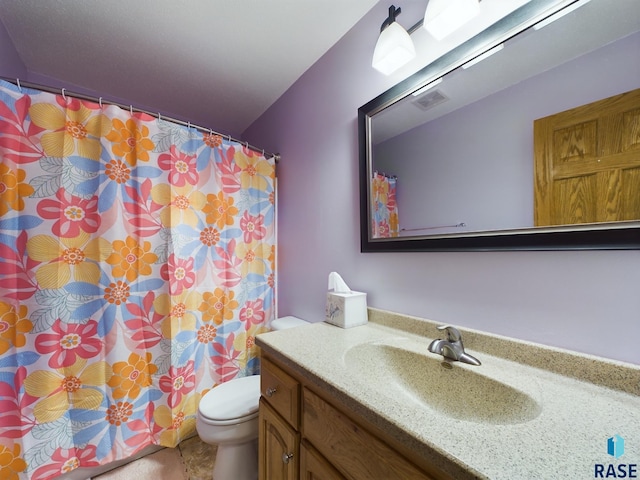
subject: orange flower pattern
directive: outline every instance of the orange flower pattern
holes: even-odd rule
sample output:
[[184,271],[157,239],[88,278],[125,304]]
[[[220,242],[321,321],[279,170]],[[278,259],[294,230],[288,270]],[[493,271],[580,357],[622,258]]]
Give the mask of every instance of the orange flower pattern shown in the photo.
[[7,214],[10,210],[19,211],[24,210],[24,197],[27,197],[34,192],[34,188],[30,185],[24,182],[26,175],[25,171],[20,168],[13,170],[3,163],[0,163],[0,216]]
[[395,237],[399,235],[399,231],[398,210],[396,200],[396,189],[397,179],[394,177],[389,177],[377,172],[371,180],[371,185],[372,197],[371,202],[372,220],[371,218],[373,237],[376,238]]
[[126,423],[129,418],[133,415],[133,405],[128,402],[124,402],[120,401],[115,404],[110,406],[107,411],[106,417],[106,421],[113,425],[118,426],[122,425],[122,423]]
[[238,209],[233,205],[234,199],[231,197],[225,198],[223,191],[216,194],[207,194],[207,203],[203,206],[203,211],[206,215],[206,220],[208,224],[216,225],[219,230],[227,226],[233,225],[234,219],[238,214]]
[[131,172],[130,168],[125,165],[122,161],[118,160],[112,160],[105,166],[105,174],[112,180],[120,184],[126,183],[131,177]]
[[234,317],[234,312],[239,306],[238,302],[234,300],[235,293],[232,291],[226,292],[218,287],[214,292],[205,292],[203,295],[203,301],[199,308],[202,313],[202,317],[203,321],[212,321],[218,325],[219,325],[225,320],[230,320]]
[[132,282],[136,280],[139,275],[150,275],[152,272],[152,266],[157,260],[157,255],[151,252],[151,242],[147,241],[139,243],[132,236],[127,236],[126,241],[118,240],[113,241],[113,252],[105,261],[114,267],[112,271],[114,277],[126,277],[127,281]]
[[157,366],[151,363],[152,353],[146,353],[144,358],[136,353],[131,353],[126,362],[116,362],[113,366],[113,375],[109,380],[108,385],[113,388],[113,397],[117,399],[123,398],[127,396],[134,399],[138,397],[142,388],[151,385],[151,376],[157,372]]
[[0,355],[4,354],[12,347],[23,347],[26,343],[26,339],[25,334],[29,332],[32,328],[32,323],[27,317],[27,306],[21,305],[17,308],[4,302],[0,301]]
[[148,126],[143,125],[139,128],[135,120],[129,119],[124,122],[118,118],[112,120],[112,130],[104,137],[112,143],[112,152],[117,156],[125,159],[128,164],[132,166],[136,165],[138,161],[147,162],[150,160],[149,151],[153,149],[155,145],[148,137],[150,131]]
[[14,444],[12,448],[9,448],[4,445],[0,445],[0,477],[4,480],[19,480],[20,476],[19,474],[25,471],[27,467],[26,463],[20,455],[21,451],[20,445]]
[[0,253],[0,404],[0,447],[0,479],[48,480],[63,473],[128,457],[149,444],[171,446],[194,433],[198,401],[207,390],[234,377],[257,374],[259,367],[255,336],[268,329],[274,314],[275,244],[275,161],[210,131],[204,133],[126,109],[14,86],[0,79],[0,136],[3,140],[0,167],[0,222],[3,226]]

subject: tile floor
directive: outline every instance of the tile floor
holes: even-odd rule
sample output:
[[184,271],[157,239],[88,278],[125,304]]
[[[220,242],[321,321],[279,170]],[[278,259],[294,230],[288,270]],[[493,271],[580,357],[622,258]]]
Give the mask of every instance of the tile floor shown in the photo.
[[212,473],[216,451],[216,446],[205,444],[196,436],[195,436],[182,442],[175,448],[166,448],[93,478],[92,480],[208,480],[212,479]]

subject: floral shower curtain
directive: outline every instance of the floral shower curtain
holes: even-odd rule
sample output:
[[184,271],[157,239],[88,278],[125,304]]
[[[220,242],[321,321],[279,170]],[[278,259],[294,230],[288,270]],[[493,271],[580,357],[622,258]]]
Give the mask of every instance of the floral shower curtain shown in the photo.
[[172,446],[195,431],[195,416],[199,399],[213,385],[258,371],[253,338],[268,326],[274,314],[274,161],[233,141],[120,108],[18,87],[0,80],[0,479],[49,479],[79,467],[91,467],[128,457],[149,444]]
[[373,238],[378,238],[397,237],[399,234],[398,209],[396,198],[396,192],[397,178],[394,176],[389,176],[381,173],[375,172],[371,180],[372,228]]

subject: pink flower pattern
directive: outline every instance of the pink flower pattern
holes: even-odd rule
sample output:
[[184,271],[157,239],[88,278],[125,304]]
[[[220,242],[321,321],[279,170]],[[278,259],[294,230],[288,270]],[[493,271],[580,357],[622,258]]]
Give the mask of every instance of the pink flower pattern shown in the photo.
[[264,217],[262,214],[255,216],[250,215],[248,211],[245,211],[243,216],[240,222],[240,226],[243,232],[243,239],[245,243],[250,244],[254,240],[260,240],[264,238],[267,233],[267,230],[264,225]]
[[197,185],[199,177],[196,166],[196,156],[192,155],[188,155],[179,151],[175,145],[171,145],[169,154],[162,154],[158,156],[158,164],[161,169],[169,172],[169,182],[173,185],[180,187],[186,186],[184,184]]
[[86,324],[71,324],[63,323],[58,318],[51,327],[54,333],[44,333],[37,336],[35,342],[36,350],[41,354],[53,354],[50,358],[48,363],[50,367],[55,368],[67,367],[73,365],[76,361],[77,357],[88,359],[92,358],[99,354],[103,347],[103,341],[97,337],[98,323],[90,319]]
[[180,295],[184,290],[193,286],[195,282],[195,274],[193,270],[194,262],[193,258],[183,259],[179,258],[173,253],[169,258],[167,263],[162,266],[161,273],[163,279],[169,281],[170,293],[173,295]]
[[[0,247],[0,344],[3,350],[0,367],[0,478],[50,480],[78,468],[93,467],[126,458],[151,444],[172,447],[194,433],[197,404],[203,393],[219,383],[259,372],[259,358],[247,352],[245,338],[248,331],[266,330],[275,313],[274,264],[266,255],[275,248],[274,206],[275,176],[273,160],[225,138],[195,137],[179,124],[167,129],[167,121],[117,107],[14,86],[0,79],[0,131],[2,164],[11,172],[21,171],[13,207],[0,213],[3,241]],[[233,298],[220,323],[214,323],[200,310],[205,292],[224,291],[226,298]],[[189,222],[162,222],[167,200],[181,191],[188,191]],[[223,198],[235,207],[223,224],[211,223],[207,197]],[[107,262],[116,247],[131,237],[136,242],[117,262]],[[89,133],[91,144],[69,150],[57,140],[71,137],[78,147]],[[260,267],[248,272],[247,257],[260,251]],[[124,278],[121,271],[140,268],[144,261],[146,274]],[[251,189],[246,186],[248,164],[261,166],[252,173]],[[119,154],[126,145],[133,147],[125,159]],[[154,261],[148,261],[143,252],[153,253]],[[134,245],[149,245],[143,251]]]
[[173,366],[170,367],[168,375],[161,376],[159,386],[162,391],[169,394],[168,401],[168,405],[173,408],[179,405],[183,397],[194,391],[196,385],[193,361],[189,361],[186,366],[177,368]]
[[265,313],[263,309],[263,301],[260,299],[253,301],[247,301],[243,307],[240,312],[240,319],[248,325],[251,324],[259,324],[263,322],[265,317]]
[[66,192],[65,188],[61,188],[57,191],[55,196],[57,200],[47,199],[41,201],[37,206],[37,212],[44,220],[56,220],[51,227],[53,233],[61,237],[70,238],[78,236],[81,231],[88,233],[93,233],[97,231],[100,226],[101,218],[97,210],[99,197],[95,196],[88,200],[73,196]]
[[57,448],[53,453],[51,457],[51,462],[39,468],[33,473],[32,480],[44,480],[71,472],[80,466],[85,467],[94,467],[101,464],[95,459],[96,455],[96,446],[90,445],[82,449],[69,449]]

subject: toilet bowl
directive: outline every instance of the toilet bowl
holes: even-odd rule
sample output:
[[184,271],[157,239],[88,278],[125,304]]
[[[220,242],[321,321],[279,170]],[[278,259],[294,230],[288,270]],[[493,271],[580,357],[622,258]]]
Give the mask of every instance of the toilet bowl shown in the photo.
[[[260,394],[260,375],[254,375],[235,379],[216,386],[203,396],[199,403],[196,421],[196,429],[201,440],[206,443],[218,445],[213,472],[213,480],[256,480],[258,476],[258,409]],[[296,317],[283,317],[272,321],[272,330],[281,330],[309,323]]]

